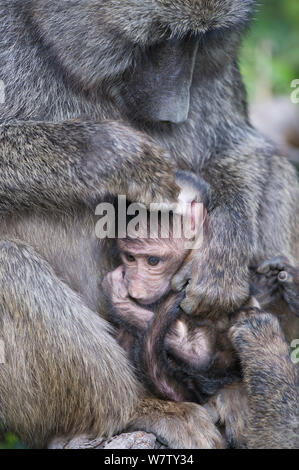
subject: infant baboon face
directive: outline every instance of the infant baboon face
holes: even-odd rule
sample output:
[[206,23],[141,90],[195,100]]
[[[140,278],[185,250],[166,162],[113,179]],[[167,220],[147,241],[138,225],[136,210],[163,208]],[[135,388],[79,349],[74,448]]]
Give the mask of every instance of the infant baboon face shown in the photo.
[[130,296],[139,303],[145,305],[149,305],[160,299],[163,295],[167,293],[170,287],[170,282],[173,276],[180,267],[188,252],[184,249],[185,239],[152,239],[148,238],[146,239],[118,239],[118,246],[122,261],[125,267],[124,274],[124,279]]
[[[170,217],[167,234],[162,230],[163,224],[160,218],[157,231],[151,231],[150,218],[139,224],[138,235],[131,233],[128,225],[127,238],[117,240],[118,246],[124,268],[124,281],[130,296],[139,303],[145,305],[153,304],[169,291],[171,279],[178,271],[189,252],[191,245],[185,242],[194,241],[203,225],[207,205],[209,201],[209,185],[202,179],[190,173],[182,172],[176,172],[176,180],[181,189],[179,201],[182,212],[178,212],[180,218]],[[181,214],[183,213],[188,226],[187,234],[183,229]],[[186,203],[189,208],[186,210]],[[180,229],[176,233],[176,228]]]

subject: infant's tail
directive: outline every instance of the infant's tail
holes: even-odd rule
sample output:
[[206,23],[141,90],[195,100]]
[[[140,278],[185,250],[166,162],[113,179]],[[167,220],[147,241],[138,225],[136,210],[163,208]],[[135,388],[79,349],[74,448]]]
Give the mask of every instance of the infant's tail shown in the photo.
[[138,347],[136,349],[136,363],[140,365],[144,380],[152,392],[157,396],[164,399],[169,399],[175,401],[184,401],[184,396],[183,389],[177,381],[171,375],[167,357],[165,343],[165,338],[171,326],[181,314],[180,304],[183,298],[182,293],[178,294],[170,293],[167,298],[162,300],[158,306],[156,313],[152,321],[144,335],[140,340]]

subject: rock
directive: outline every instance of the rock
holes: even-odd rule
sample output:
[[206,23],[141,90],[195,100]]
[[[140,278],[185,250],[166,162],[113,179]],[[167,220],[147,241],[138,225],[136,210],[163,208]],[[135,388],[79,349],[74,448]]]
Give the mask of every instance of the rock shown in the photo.
[[102,438],[92,439],[86,435],[76,437],[71,439],[63,438],[57,438],[53,439],[48,447],[50,449],[147,449],[145,450],[166,448],[161,444],[153,434],[147,433],[140,431],[141,432],[124,433],[106,440]]
[[156,437],[152,434],[141,432],[134,432],[136,433],[122,434],[112,438],[104,443],[102,448],[107,449],[153,449],[157,448],[156,445],[157,441]]

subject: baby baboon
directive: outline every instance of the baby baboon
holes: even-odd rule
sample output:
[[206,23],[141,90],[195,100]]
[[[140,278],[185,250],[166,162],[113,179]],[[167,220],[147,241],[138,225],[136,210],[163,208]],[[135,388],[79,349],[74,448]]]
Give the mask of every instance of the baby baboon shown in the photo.
[[[143,380],[152,392],[161,398],[177,401],[195,401],[205,406],[223,427],[228,444],[233,447],[250,446],[251,441],[258,445],[258,438],[248,433],[247,428],[248,422],[252,419],[249,405],[250,401],[249,390],[243,382],[239,356],[230,339],[230,330],[240,319],[245,320],[248,312],[256,314],[258,324],[258,315],[263,313],[257,301],[253,300],[248,307],[228,318],[221,316],[212,320],[186,316],[180,308],[181,295],[169,293],[154,301],[152,291],[147,298],[146,286],[151,284],[151,279],[154,275],[157,292],[168,290],[169,284],[165,284],[165,270],[171,269],[169,258],[174,252],[174,240],[168,240],[169,252],[166,248],[166,242],[160,246],[158,241],[141,240],[126,242],[122,240],[119,245],[128,261],[107,276],[104,282],[106,291],[111,299],[113,319],[122,327],[117,340],[127,351],[138,369]],[[294,274],[298,274],[299,268],[291,266],[280,259],[275,259],[261,265],[260,270],[264,272],[267,264],[273,277],[272,287],[275,283],[284,296],[285,280],[289,279],[287,287],[288,299],[296,299],[299,285]],[[297,397],[298,373],[290,363],[284,372],[286,385],[291,379],[295,384],[287,389],[287,393],[294,392]],[[275,351],[275,340],[272,342],[278,366],[281,354],[284,362],[287,349],[281,330],[276,327],[276,336],[279,332],[280,345]],[[280,404],[275,395],[268,395],[266,388],[262,397],[264,409],[276,399],[277,415]],[[141,281],[133,280],[133,275],[126,277],[126,269],[136,270],[136,258],[139,258]],[[298,434],[293,433],[292,440],[276,442],[276,446],[294,447],[298,442]],[[146,268],[146,259],[150,266],[160,260],[162,251],[165,267],[155,272],[151,267]],[[294,426],[299,423],[298,409],[294,406]],[[272,425],[269,421],[265,434],[268,438]],[[267,362],[268,343],[265,347],[265,365]],[[290,306],[295,312],[296,304],[291,301]],[[138,298],[138,294],[144,286],[142,298]],[[267,445],[271,447],[275,444],[269,440]],[[259,430],[255,430],[262,439],[263,435]],[[254,371],[254,358],[251,358],[252,367]],[[275,320],[269,316],[269,323]]]
[[[189,252],[185,248],[186,239],[173,237],[171,233],[167,239],[146,237],[147,233],[141,238],[129,238],[118,240],[118,246],[123,265],[107,275],[104,281],[104,286],[111,303],[111,313],[114,319],[121,327],[118,340],[135,363],[143,380],[152,392],[161,398],[177,401],[194,401],[206,405],[209,410],[217,411],[217,417],[224,426],[227,439],[231,446],[241,446],[244,442],[245,430],[249,415],[248,394],[241,380],[242,376],[239,357],[230,340],[230,329],[240,318],[253,309],[256,314],[260,308],[259,303],[254,299],[240,312],[232,314],[228,317],[222,314],[204,319],[195,316],[189,317],[179,308],[183,296],[170,292],[170,280]],[[278,292],[283,297],[295,314],[299,315],[298,307],[299,268],[292,266],[286,259],[277,258],[264,263],[258,268],[260,289],[263,280],[264,293],[253,287],[260,298],[272,297]],[[192,184],[196,181],[189,176],[188,180],[189,192],[200,194],[200,189],[208,206],[209,187],[198,178],[192,192]],[[181,174],[177,184],[186,183],[186,175]]]
[[[139,350],[144,341],[138,340],[139,348],[124,331],[120,332],[119,342],[135,354],[145,376],[151,378],[153,392],[162,398],[170,398],[177,401],[189,400],[201,403],[204,398],[213,394],[226,383],[231,383],[239,376],[236,357],[226,336],[230,323],[228,316],[210,317],[204,320],[186,315],[180,308],[181,294],[171,293],[171,280],[191,251],[186,246],[191,237],[200,236],[199,231],[203,222],[202,217],[210,203],[210,189],[208,184],[198,177],[181,172],[177,174],[177,182],[181,189],[180,200],[190,204],[191,229],[188,240],[184,235],[177,237],[170,231],[166,239],[159,236],[152,238],[148,233],[149,227],[137,238],[119,239],[117,244],[123,265],[107,275],[104,281],[104,290],[110,298],[112,309],[118,322],[124,322],[125,329],[139,338],[146,332],[145,347]],[[161,388],[167,381],[159,378],[166,373],[170,380],[171,368],[169,364],[166,371],[162,365],[165,352],[164,341],[166,335],[166,352],[177,361],[173,371],[176,376],[172,387],[168,386],[165,392]],[[202,372],[207,372],[202,377],[202,386],[192,386],[190,376],[199,377]],[[200,202],[204,204],[202,213],[195,210],[194,202]],[[184,385],[184,373],[187,368],[189,373],[185,375],[187,381]],[[148,325],[153,321],[152,327],[148,331]],[[176,379],[180,369],[180,380]],[[183,384],[183,391],[177,391]],[[171,332],[167,332],[171,325]]]

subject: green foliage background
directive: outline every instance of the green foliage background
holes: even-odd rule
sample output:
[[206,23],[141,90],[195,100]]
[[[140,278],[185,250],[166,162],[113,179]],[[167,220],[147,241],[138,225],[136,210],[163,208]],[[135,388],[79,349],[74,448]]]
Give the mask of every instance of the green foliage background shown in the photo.
[[2,439],[0,442],[0,450],[7,449],[23,449],[26,447],[19,441],[18,437],[11,433],[7,433],[2,435]]
[[[262,98],[268,95],[277,94],[290,94],[290,84],[292,80],[299,77],[299,0],[263,0],[256,11],[254,24],[247,36],[242,47],[241,53],[240,64],[250,100]],[[12,449],[24,448],[19,441],[13,434],[8,433],[0,438],[0,449]]]
[[291,81],[299,77],[299,0],[263,0],[257,8],[254,24],[246,38],[242,48],[240,62],[241,68],[248,92],[249,99],[259,99],[270,94],[290,94],[290,85]]

